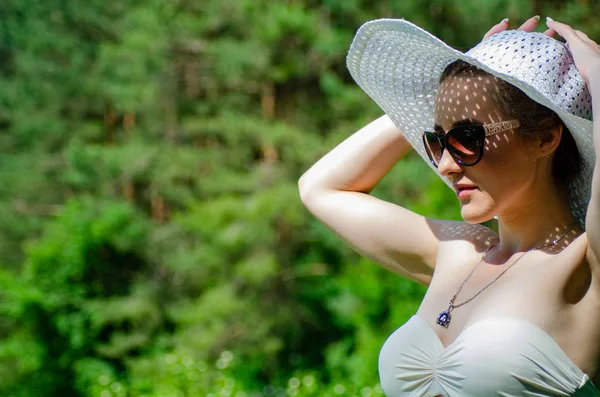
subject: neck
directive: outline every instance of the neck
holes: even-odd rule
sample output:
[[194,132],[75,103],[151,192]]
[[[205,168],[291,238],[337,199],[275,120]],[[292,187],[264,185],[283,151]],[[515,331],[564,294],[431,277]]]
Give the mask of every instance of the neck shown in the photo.
[[[530,201],[524,203],[516,210],[506,211],[498,215],[498,230],[500,241],[498,245],[498,251],[509,257],[518,252],[524,252],[551,242],[557,238],[577,221],[569,208],[568,198],[557,189],[549,186],[545,189],[539,191],[534,195],[529,195]],[[570,230],[581,231],[581,226],[575,225]]]

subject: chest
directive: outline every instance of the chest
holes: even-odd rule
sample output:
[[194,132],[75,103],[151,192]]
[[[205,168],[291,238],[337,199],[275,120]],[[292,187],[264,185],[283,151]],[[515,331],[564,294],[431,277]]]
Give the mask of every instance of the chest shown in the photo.
[[[379,368],[382,388],[388,396],[412,395],[429,396],[439,395],[448,397],[469,396],[489,396],[502,394],[512,396],[531,395],[552,397],[556,396],[597,395],[594,386],[588,383],[588,377],[564,355],[562,351],[547,334],[531,323],[520,319],[501,317],[481,320],[467,327],[457,340],[448,346],[442,346],[432,329],[419,315],[415,315],[387,339],[380,353]],[[585,383],[584,390],[580,390]]]
[[[462,257],[454,255],[451,259],[444,259],[443,255],[418,313],[430,326],[443,346],[448,346],[455,342],[468,327],[484,319],[505,317],[524,320],[538,328],[577,366],[592,377],[597,371],[600,358],[600,316],[589,316],[600,311],[598,288],[594,283],[587,264],[581,261],[581,255],[550,256],[539,254],[521,258],[518,263],[508,269],[514,261],[501,265],[480,264],[467,281],[462,284],[478,262],[480,255],[470,255],[466,252]],[[446,329],[435,323],[440,312],[448,309],[448,303],[463,285],[455,299],[451,322]]]

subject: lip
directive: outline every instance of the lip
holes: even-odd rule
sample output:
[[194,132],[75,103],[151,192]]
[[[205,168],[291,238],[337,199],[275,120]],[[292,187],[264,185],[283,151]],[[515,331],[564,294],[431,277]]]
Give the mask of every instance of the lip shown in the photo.
[[471,185],[456,185],[455,188],[458,198],[465,198],[470,196],[474,191],[478,189],[477,186]]

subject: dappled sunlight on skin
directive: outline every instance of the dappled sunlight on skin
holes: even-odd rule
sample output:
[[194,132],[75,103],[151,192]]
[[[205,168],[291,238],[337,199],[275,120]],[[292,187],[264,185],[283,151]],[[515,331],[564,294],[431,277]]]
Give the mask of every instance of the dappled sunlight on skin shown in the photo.
[[496,242],[498,238],[496,233],[487,227],[479,224],[471,224],[463,222],[449,222],[436,229],[439,231],[436,234],[440,241],[449,241],[458,240],[471,241],[475,242],[477,247],[482,247],[481,252],[485,251],[488,247]]
[[509,144],[511,140],[517,137],[516,130],[511,130],[506,132],[490,136],[485,139],[484,151],[488,151],[492,148],[497,149],[500,145],[504,143]]
[[[582,234],[582,230],[577,226],[568,231],[557,243],[553,245],[539,250],[540,251],[550,254],[556,254],[562,251],[569,245],[578,237]],[[546,238],[543,242],[540,242],[540,245],[550,243],[554,240],[559,238],[560,236],[565,230],[567,226],[561,227],[555,227],[553,233]]]
[[[477,246],[481,246],[483,250],[487,249],[490,245],[494,245],[498,243],[498,235],[490,229],[480,224],[471,224],[458,222],[456,223],[449,223],[439,228],[439,237],[441,241],[460,240],[477,242]],[[551,254],[560,252],[576,239],[582,232],[579,227],[574,227],[565,234],[559,242],[552,246],[541,249],[539,250]],[[553,233],[548,235],[545,240],[540,241],[538,245],[549,243],[558,238],[565,230],[567,226],[555,228]]]
[[[471,70],[468,75],[451,77],[447,78],[440,86],[436,94],[434,103],[435,117],[434,133],[439,136],[443,136],[457,127],[462,127],[471,125],[484,127],[486,136],[483,146],[482,154],[492,149],[498,149],[511,143],[511,137],[516,137],[514,129],[519,125],[519,120],[508,120],[500,114],[499,109],[493,104],[499,100],[498,79],[491,76],[475,76]],[[480,150],[474,151],[463,146],[459,140],[453,139],[453,135],[449,135],[447,141],[455,149],[467,155],[479,156]],[[439,170],[444,151],[439,150],[439,145],[433,145],[429,149]],[[441,168],[440,174],[447,177]],[[455,151],[452,156],[457,160]],[[506,154],[507,150],[498,151]]]
[[[550,255],[555,255],[561,252],[581,235],[583,231],[579,226],[575,226],[569,230],[567,232],[561,239],[561,236],[569,226],[566,225],[554,228],[553,232],[547,235],[544,240],[540,240],[537,244],[538,247],[546,244],[550,244],[560,238],[554,245],[538,249],[537,251]],[[488,263],[493,264],[503,264],[506,258],[498,258],[494,260],[494,255],[490,255],[486,258]]]
[[[456,125],[474,124],[486,126],[507,121],[493,104],[497,102],[499,91],[497,78],[490,76],[476,76],[472,72],[468,75],[448,78],[440,86],[436,94],[434,106],[435,114],[435,122],[434,131],[439,135],[444,135]],[[516,130],[512,129],[487,136],[484,143],[484,158],[489,150],[507,148],[513,139],[518,138]]]
[[490,124],[501,121],[501,117],[497,110],[490,109],[490,104],[495,101],[495,95],[500,92],[496,82],[498,79],[492,76],[475,76],[472,71],[469,75],[450,78],[440,85],[436,94],[434,107],[436,118],[436,125],[446,132],[447,132],[451,125],[460,121],[467,120],[476,124]]
[[[454,241],[459,240],[472,242],[477,253],[482,253],[492,246],[497,246],[499,242],[498,234],[486,226],[479,224],[471,224],[463,222],[449,222],[440,227],[436,228],[432,227],[432,230],[437,230],[436,235],[441,241]],[[561,238],[560,237],[569,226],[565,225],[563,226],[554,228],[553,232],[548,234],[544,240],[540,240],[537,246],[548,244],[555,240],[560,239],[556,244],[536,250],[549,255],[555,255],[561,252],[581,235],[583,231],[579,225],[573,227]],[[497,265],[502,265],[513,260],[511,258],[501,257],[490,252],[485,259],[488,264]],[[521,255],[521,253],[513,253],[513,255]]]

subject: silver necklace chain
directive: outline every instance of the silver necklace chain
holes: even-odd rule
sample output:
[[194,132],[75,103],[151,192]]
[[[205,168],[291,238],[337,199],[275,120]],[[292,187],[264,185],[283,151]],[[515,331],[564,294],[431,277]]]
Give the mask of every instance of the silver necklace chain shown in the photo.
[[460,307],[470,302],[495,282],[527,254],[532,251],[555,245],[567,234],[569,230],[579,223],[575,222],[567,227],[563,233],[557,238],[550,242],[530,249],[521,254],[517,259],[474,295],[463,302],[456,305],[454,303],[458,295],[466,283],[474,273],[475,271],[484,260],[485,256],[494,245],[490,246],[482,255],[481,259],[461,284],[449,303],[448,309],[444,311],[438,316],[437,323],[447,328],[451,319],[451,313],[453,309]]

